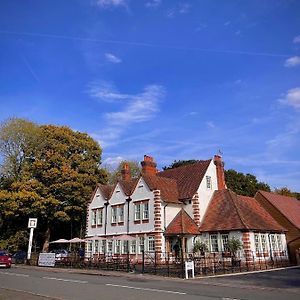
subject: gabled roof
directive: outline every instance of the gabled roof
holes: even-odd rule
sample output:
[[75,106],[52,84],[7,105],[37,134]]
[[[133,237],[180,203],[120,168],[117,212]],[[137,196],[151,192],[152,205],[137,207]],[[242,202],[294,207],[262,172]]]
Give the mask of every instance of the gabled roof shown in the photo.
[[260,194],[271,204],[279,211],[295,226],[299,229],[300,229],[300,201],[295,198],[281,195],[269,192],[262,191],[258,191],[259,195]]
[[209,165],[212,159],[208,160],[200,161],[194,164],[184,166],[172,169],[170,169],[157,173],[157,176],[160,177],[172,179],[177,181],[178,192],[180,200],[188,199],[192,198],[197,191]]
[[212,199],[207,209],[207,211],[200,226],[200,231],[219,231],[242,230],[266,231],[277,232],[281,232],[286,230],[277,223],[267,211],[252,197],[240,196],[229,190],[223,190],[215,191]]
[[179,235],[188,234],[193,235],[200,234],[199,229],[195,222],[194,221],[187,213],[184,209],[181,209],[176,216],[170,223],[166,229],[165,234],[168,235]]
[[110,198],[115,187],[114,185],[108,185],[98,184],[97,186],[102,194],[107,201]]
[[142,177],[148,186],[150,190],[160,190],[162,200],[168,203],[176,203],[180,204],[181,203],[178,199],[178,189],[176,180],[167,178],[159,177],[155,175],[142,175]]
[[139,180],[138,178],[134,178],[132,179],[127,181],[123,180],[120,180],[118,181],[124,192],[127,196],[131,195],[136,185],[138,180]]

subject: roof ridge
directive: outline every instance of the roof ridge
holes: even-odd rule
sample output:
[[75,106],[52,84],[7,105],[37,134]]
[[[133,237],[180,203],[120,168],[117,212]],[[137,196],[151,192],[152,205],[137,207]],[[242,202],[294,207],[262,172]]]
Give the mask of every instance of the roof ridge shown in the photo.
[[249,227],[243,219],[240,212],[238,207],[235,202],[232,195],[233,192],[236,198],[237,201],[238,199],[238,195],[232,191],[230,189],[229,191],[230,199],[231,199],[233,204],[235,208],[239,218],[240,218],[241,223],[248,229],[249,229]]
[[204,163],[211,161],[213,159],[209,159],[205,160],[198,160],[197,162],[190,164],[183,165],[175,168],[171,168],[158,172],[158,174],[162,173],[166,171],[172,171],[170,170],[174,171],[172,170],[182,169],[188,167],[193,166],[197,164]]

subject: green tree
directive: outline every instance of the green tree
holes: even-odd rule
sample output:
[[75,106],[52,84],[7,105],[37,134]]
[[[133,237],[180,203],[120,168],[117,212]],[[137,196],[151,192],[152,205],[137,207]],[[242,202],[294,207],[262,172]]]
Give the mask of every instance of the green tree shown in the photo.
[[228,190],[229,189],[240,195],[243,195],[253,197],[258,190],[269,191],[271,191],[270,187],[267,183],[259,182],[255,176],[251,174],[245,174],[231,169],[225,171],[225,179]]
[[175,161],[168,166],[163,167],[163,170],[171,169],[187,165],[193,164],[199,162],[199,160],[195,160],[194,159],[190,160],[173,160]]
[[300,200],[300,193],[294,192],[293,192],[289,189],[287,187],[283,187],[281,188],[276,188],[274,191],[275,193],[286,196],[293,197],[299,200]]
[[[98,144],[85,133],[76,132],[67,127],[60,127],[51,125],[39,126],[39,143],[34,147],[29,146],[30,154],[23,159],[20,171],[21,175],[9,184],[5,183],[6,188],[0,191],[0,202],[2,226],[0,238],[8,240],[14,232],[27,227],[28,217],[38,217],[38,232],[45,251],[47,250],[51,232],[54,237],[63,235],[78,234],[82,231],[85,223],[86,205],[97,182],[105,183],[107,179],[107,174],[100,166],[102,150]],[[23,153],[27,153],[26,146]]]

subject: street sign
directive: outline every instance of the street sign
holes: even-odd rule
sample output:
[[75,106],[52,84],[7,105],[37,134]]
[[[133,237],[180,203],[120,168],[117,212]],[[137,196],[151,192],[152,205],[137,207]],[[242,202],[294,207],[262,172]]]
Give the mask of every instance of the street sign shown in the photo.
[[29,218],[28,224],[28,228],[36,228],[37,226],[37,218]]

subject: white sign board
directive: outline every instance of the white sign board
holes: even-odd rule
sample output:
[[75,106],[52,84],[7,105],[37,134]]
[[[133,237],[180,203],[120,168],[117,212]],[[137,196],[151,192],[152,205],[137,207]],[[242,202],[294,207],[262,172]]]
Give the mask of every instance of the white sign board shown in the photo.
[[29,218],[28,224],[28,228],[36,228],[37,226],[37,218]]
[[185,262],[185,271],[186,279],[188,279],[188,271],[191,270],[192,272],[192,278],[196,277],[194,275],[194,261],[189,261],[191,262]]
[[38,266],[53,267],[55,266],[55,253],[40,253],[39,256],[38,262]]

